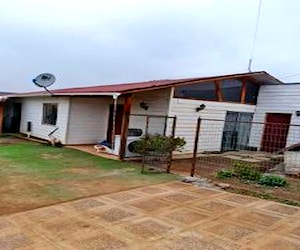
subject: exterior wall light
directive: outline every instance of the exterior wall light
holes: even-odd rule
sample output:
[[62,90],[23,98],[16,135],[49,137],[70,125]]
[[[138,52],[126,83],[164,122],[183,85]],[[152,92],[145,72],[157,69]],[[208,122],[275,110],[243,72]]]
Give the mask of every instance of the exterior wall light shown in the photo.
[[140,108],[145,109],[143,110],[148,110],[149,108],[149,107],[145,102],[141,102],[140,104]]
[[204,104],[199,105],[198,108],[197,106],[195,110],[197,111],[195,112],[198,112],[205,109],[206,105]]

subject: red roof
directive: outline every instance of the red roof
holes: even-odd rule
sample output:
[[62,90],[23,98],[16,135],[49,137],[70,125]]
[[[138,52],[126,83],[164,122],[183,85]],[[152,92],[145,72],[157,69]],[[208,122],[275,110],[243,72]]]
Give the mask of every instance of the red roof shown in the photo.
[[[218,79],[231,78],[250,77],[262,84],[278,84],[283,83],[264,71],[258,71],[260,72],[255,72],[236,74],[226,75],[207,77],[189,78],[183,79],[175,79],[157,80],[141,82],[131,83],[126,83],[107,85],[90,86],[86,87],[68,88],[63,89],[51,90],[52,94],[63,95],[83,95],[87,94],[91,95],[99,93],[99,94],[112,93],[122,93],[120,94],[149,90],[169,87],[179,85],[196,82],[202,82],[218,80]],[[40,91],[38,92],[33,92],[20,94],[15,96],[33,96],[49,94],[45,91]]]
[[114,92],[121,93],[128,92],[136,90],[152,88],[156,87],[160,87],[168,85],[171,85],[182,82],[192,81],[200,79],[201,78],[189,78],[189,79],[163,80],[156,80],[143,82],[131,83],[125,83],[108,85],[90,86],[88,87],[70,88],[55,90],[52,92],[57,93],[99,93]]

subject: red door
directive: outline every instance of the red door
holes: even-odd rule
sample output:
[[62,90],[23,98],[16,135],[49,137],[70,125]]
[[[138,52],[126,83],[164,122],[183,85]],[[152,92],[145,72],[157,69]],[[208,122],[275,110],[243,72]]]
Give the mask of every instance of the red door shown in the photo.
[[285,148],[288,132],[291,118],[291,114],[268,113],[267,113],[266,116],[266,120],[263,137],[262,144],[262,151],[270,152],[274,152]]

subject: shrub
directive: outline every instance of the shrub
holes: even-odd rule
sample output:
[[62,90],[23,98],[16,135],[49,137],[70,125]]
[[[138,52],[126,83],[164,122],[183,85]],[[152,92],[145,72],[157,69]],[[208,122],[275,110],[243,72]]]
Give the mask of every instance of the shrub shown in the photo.
[[223,169],[216,171],[216,173],[215,174],[217,178],[222,179],[230,178],[234,176],[234,174],[232,170],[224,169]]
[[287,184],[287,180],[283,177],[275,175],[264,175],[259,179],[258,184],[269,186],[275,187],[276,186],[280,187],[281,186],[286,186]]
[[174,138],[157,134],[153,135],[147,135],[141,138],[135,142],[133,150],[135,152],[144,155],[151,153],[169,154],[170,153],[174,151],[181,150],[184,146],[186,143],[184,139],[185,138],[180,138],[178,137]]
[[254,181],[258,181],[261,177],[261,173],[253,166],[250,165],[246,163],[240,162],[236,162],[233,167],[233,171],[235,176],[241,179]]

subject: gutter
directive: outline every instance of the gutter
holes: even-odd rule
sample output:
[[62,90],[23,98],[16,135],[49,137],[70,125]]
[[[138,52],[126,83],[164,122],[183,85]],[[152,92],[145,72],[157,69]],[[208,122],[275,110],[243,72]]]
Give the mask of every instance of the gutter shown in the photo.
[[121,93],[115,92],[101,92],[80,93],[55,93],[54,91],[53,96],[51,96],[47,93],[40,93],[24,94],[10,95],[6,97],[48,97],[65,96],[112,96],[112,97],[121,95]]

